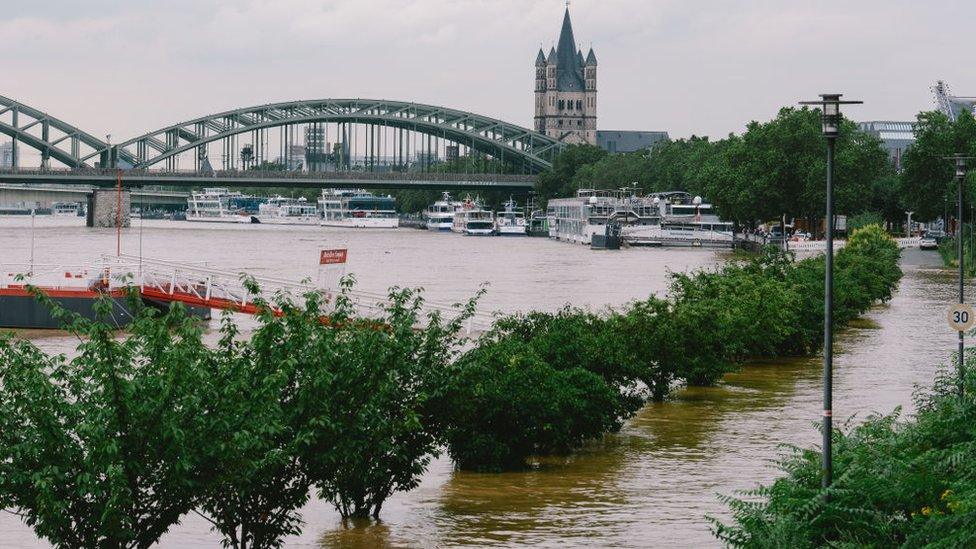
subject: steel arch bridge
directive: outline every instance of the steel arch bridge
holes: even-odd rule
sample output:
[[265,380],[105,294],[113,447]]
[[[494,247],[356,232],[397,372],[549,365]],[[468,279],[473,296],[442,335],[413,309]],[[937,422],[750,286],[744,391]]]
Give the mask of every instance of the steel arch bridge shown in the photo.
[[[134,168],[146,168],[195,150],[197,159],[208,158],[208,144],[231,139],[238,135],[294,126],[325,123],[370,125],[417,133],[455,143],[521,168],[530,173],[536,173],[550,167],[554,158],[564,145],[561,141],[537,132],[496,119],[450,108],[401,101],[361,99],[329,99],[283,102],[238,109],[205,116],[172,125],[111,145],[26,105],[0,97],[0,116],[10,110],[14,113],[12,125],[0,122],[0,131],[40,151],[44,159],[52,157],[70,167],[90,166],[94,160],[99,160],[102,166],[126,164]],[[49,127],[58,130],[59,136],[49,139]],[[44,128],[40,137],[32,129],[39,125]],[[30,118],[25,125],[20,123],[20,114]]]
[[[145,168],[175,156],[236,135],[278,127],[302,124],[325,123],[369,124],[416,132],[444,139],[512,163],[524,162],[533,173],[548,168],[562,146],[560,141],[525,128],[473,113],[436,106],[389,100],[352,99],[324,99],[269,104],[223,112],[172,125],[117,144],[120,159],[129,160],[135,168]],[[86,161],[98,153],[80,159]]]
[[[17,143],[22,143],[40,152],[43,166],[47,167],[49,159],[52,158],[70,167],[82,167],[86,165],[81,158],[96,156],[108,150],[109,144],[65,122],[24,104],[0,95],[0,132],[9,136]],[[16,145],[13,152],[16,156]]]

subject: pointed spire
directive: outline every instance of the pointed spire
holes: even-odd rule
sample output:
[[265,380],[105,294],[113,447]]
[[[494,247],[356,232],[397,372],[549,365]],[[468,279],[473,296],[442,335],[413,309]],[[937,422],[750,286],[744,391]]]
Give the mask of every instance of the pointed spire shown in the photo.
[[557,45],[557,51],[560,57],[559,61],[562,64],[571,59],[574,53],[573,50],[577,50],[568,7],[565,12],[560,34]]
[[557,62],[557,55],[555,47],[552,47],[548,56],[548,63],[551,64],[556,64]]
[[544,66],[546,63],[546,58],[544,53],[541,47],[540,48],[537,55],[536,62],[535,61],[536,66]]
[[585,61],[585,66],[597,66],[597,61],[594,51],[591,47]]
[[583,59],[575,41],[568,6],[565,11],[561,30],[556,50],[557,66],[557,89],[561,91],[580,91],[584,90],[583,73]]

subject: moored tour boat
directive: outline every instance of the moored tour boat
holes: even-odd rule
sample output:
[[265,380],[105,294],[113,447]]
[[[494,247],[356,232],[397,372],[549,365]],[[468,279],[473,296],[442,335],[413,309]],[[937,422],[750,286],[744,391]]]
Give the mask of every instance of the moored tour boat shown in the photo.
[[296,199],[277,196],[270,199],[265,203],[259,205],[259,209],[255,219],[258,223],[267,224],[308,225],[317,225],[320,220],[319,210],[316,205],[308,203],[304,197]]
[[201,192],[194,191],[188,199],[188,207],[185,220],[198,222],[253,223],[252,215],[256,213],[262,200],[251,196],[244,195],[237,191],[230,191],[225,188],[206,188]]
[[352,190],[324,189],[318,202],[321,210],[321,225],[333,227],[368,228],[398,228],[399,222],[395,207],[395,199],[390,196],[377,196],[365,190]]
[[516,202],[510,198],[504,205],[504,209],[498,213],[496,220],[496,230],[498,235],[503,236],[523,236],[527,235],[527,226],[525,217],[523,213],[517,210]]
[[495,234],[495,224],[493,212],[484,209],[475,201],[469,197],[465,199],[462,206],[455,214],[453,220],[452,231],[461,234],[471,236],[491,236]]
[[451,196],[448,192],[444,192],[441,199],[430,205],[424,213],[427,229],[435,231],[448,231],[452,230],[455,214],[461,207],[461,202],[451,200]]

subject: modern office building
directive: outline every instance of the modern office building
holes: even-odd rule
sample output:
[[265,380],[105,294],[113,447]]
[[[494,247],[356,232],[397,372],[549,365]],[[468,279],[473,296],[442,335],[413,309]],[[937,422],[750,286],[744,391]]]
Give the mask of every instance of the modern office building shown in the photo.
[[915,139],[914,131],[915,127],[915,122],[891,121],[868,121],[858,123],[858,128],[862,131],[880,139],[891,160],[897,171],[901,171],[903,154]]

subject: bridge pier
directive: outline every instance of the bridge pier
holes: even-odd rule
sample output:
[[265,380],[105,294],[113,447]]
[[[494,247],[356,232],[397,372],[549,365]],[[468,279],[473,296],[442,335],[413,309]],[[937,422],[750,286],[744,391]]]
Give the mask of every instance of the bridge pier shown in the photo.
[[87,227],[115,227],[120,217],[122,227],[130,227],[131,192],[127,189],[121,192],[121,217],[119,214],[118,207],[120,200],[118,191],[114,189],[94,189],[88,197],[87,218]]

